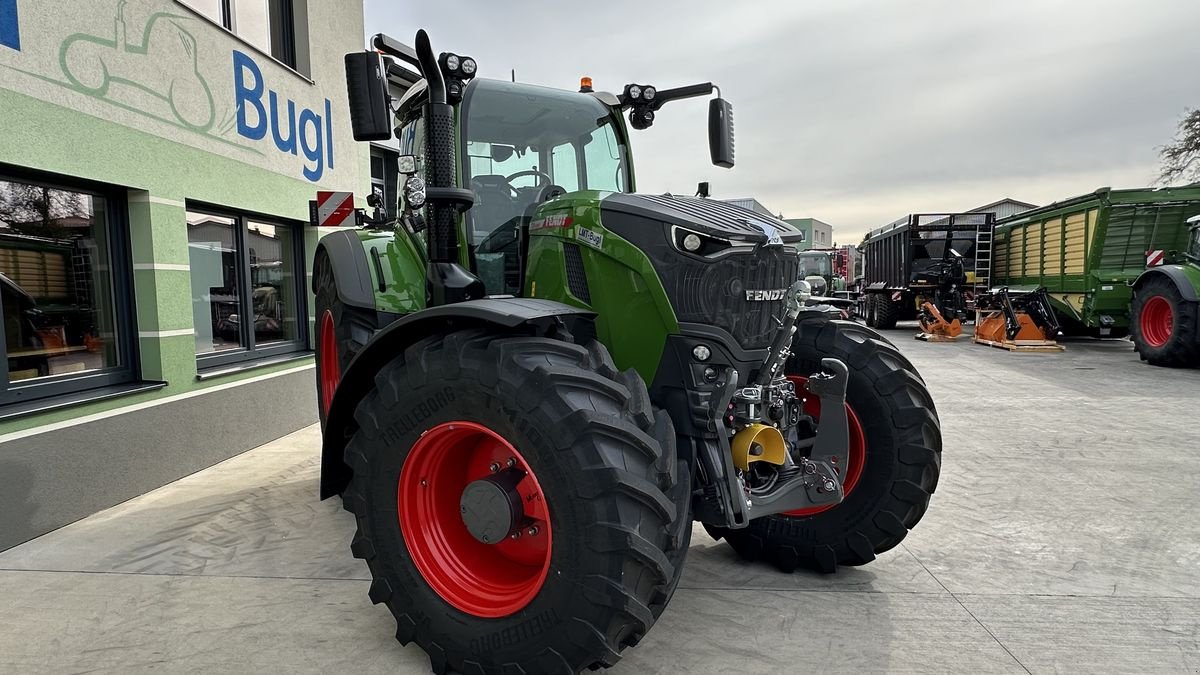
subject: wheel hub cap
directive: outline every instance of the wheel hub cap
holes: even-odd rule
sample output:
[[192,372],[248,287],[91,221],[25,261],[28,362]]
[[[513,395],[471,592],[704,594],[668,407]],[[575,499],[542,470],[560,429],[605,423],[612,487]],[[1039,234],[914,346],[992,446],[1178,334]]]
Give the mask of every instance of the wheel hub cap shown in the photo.
[[513,470],[507,470],[493,476],[473,481],[464,489],[460,504],[460,510],[464,524],[477,541],[486,544],[495,544],[514,534],[524,519],[521,497],[516,488],[525,475]]

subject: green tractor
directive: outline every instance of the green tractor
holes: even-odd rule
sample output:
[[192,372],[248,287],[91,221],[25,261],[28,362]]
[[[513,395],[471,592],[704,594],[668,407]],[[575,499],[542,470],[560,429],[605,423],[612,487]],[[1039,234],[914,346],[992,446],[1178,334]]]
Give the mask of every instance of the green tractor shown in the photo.
[[1150,267],[1133,283],[1134,295],[1131,307],[1131,332],[1136,351],[1142,359],[1153,365],[1171,367],[1200,366],[1200,214],[1188,219],[1189,229],[1188,248],[1174,263]]
[[[400,197],[395,217],[321,238],[313,267],[318,327],[317,378],[323,435],[321,497],[339,496],[358,524],[350,549],[371,568],[370,598],[392,610],[400,643],[416,642],[429,654],[434,672],[551,673],[611,666],[654,625],[678,585],[695,520],[745,558],[766,560],[786,571],[864,564],[899,544],[922,517],[938,480],[942,440],[934,403],[913,366],[879,334],[808,305],[797,256],[802,234],[781,221],[713,200],[635,193],[627,125],[644,130],[666,102],[710,94],[709,143],[714,165],[733,166],[732,109],[711,83],[666,90],[628,84],[619,95],[478,79],[473,58],[433,51],[423,30],[411,49],[379,34],[374,51],[346,55],[352,119],[357,140],[400,138]],[[420,79],[398,102],[389,101],[385,72],[396,65],[381,53],[417,67]]]

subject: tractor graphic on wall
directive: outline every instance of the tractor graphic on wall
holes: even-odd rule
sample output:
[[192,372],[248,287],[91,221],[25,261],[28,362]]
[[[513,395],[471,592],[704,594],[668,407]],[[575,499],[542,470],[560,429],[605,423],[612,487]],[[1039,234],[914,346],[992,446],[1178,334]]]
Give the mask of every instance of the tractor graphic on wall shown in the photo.
[[117,7],[113,38],[108,38],[82,33],[73,34],[64,40],[60,49],[60,61],[63,72],[75,87],[92,96],[108,99],[110,86],[115,83],[131,86],[167,103],[175,119],[186,128],[203,133],[212,127],[216,117],[213,97],[208,84],[199,71],[196,39],[184,26],[191,17],[163,12],[151,14],[142,31],[140,44],[128,42],[124,13],[126,0],[119,0]]

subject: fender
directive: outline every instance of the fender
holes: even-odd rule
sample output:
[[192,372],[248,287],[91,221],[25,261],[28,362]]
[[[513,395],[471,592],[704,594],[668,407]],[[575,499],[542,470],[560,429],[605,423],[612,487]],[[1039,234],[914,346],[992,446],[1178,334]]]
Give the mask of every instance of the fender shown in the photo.
[[594,312],[547,300],[512,298],[487,298],[435,307],[407,315],[379,331],[359,352],[348,366],[331,402],[323,437],[322,452],[320,498],[325,499],[341,493],[350,480],[352,470],[343,461],[345,447],[357,428],[354,418],[356,408],[372,387],[376,373],[410,345],[428,336],[474,326],[487,326],[506,331],[527,326],[538,334],[548,334],[565,322],[568,329],[595,316]]
[[[317,251],[324,250],[328,256],[333,272],[339,298],[346,305],[368,309],[373,312],[376,308],[373,283],[367,253],[355,230],[340,230],[323,237],[317,242]],[[316,292],[315,285],[312,290]]]
[[1170,279],[1176,286],[1184,300],[1192,302],[1200,301],[1195,284],[1181,265],[1164,265],[1149,269],[1142,273],[1132,285],[1135,292],[1147,281],[1155,276],[1164,276]]

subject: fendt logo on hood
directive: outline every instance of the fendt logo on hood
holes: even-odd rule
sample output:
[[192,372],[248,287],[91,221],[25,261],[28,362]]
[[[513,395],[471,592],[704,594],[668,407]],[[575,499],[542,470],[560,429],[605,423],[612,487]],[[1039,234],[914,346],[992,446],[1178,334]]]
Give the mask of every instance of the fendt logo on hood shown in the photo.
[[775,301],[784,299],[787,289],[773,289],[769,290],[745,290],[745,295],[746,301],[752,302]]

